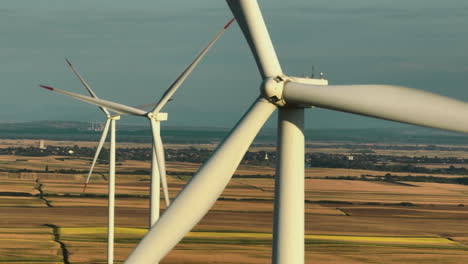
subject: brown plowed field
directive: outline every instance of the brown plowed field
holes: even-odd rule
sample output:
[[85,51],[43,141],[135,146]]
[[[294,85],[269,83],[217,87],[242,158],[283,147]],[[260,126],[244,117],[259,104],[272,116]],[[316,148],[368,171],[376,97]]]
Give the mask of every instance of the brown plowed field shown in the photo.
[[[449,184],[407,182],[407,185],[377,182],[316,179],[305,179],[306,193],[306,234],[312,235],[306,239],[306,263],[464,263],[468,262],[468,186]],[[84,196],[82,192],[84,175],[78,174],[68,175],[40,173],[29,175],[0,175],[0,263],[63,263],[62,249],[55,240],[52,225],[57,227],[59,238],[68,251],[70,263],[104,263],[106,258],[107,184],[106,167],[101,165],[97,169],[105,175],[94,176]],[[273,212],[274,178],[235,178],[230,183],[220,199],[193,231],[206,235],[199,238],[187,237],[160,263],[270,263],[271,253],[271,239],[254,235],[271,233]],[[125,161],[118,169],[117,181],[116,228],[131,228],[116,234],[115,258],[117,263],[123,261],[142,236],[142,232],[131,231],[146,228],[148,220],[148,176],[125,174],[126,171],[148,167],[146,163],[135,161]],[[177,172],[194,172],[200,164],[180,163],[168,163],[170,196],[174,198],[186,182],[187,178],[179,176]],[[39,158],[20,157],[31,162],[22,161],[16,162],[17,156],[0,156],[1,160],[9,167],[22,166],[27,163],[30,168],[43,169],[46,162],[51,161],[51,157]],[[345,173],[361,175],[362,171],[331,169],[307,169],[307,176],[314,177],[336,176]],[[270,175],[275,174],[273,168],[243,166],[235,173],[243,175],[263,174]],[[80,169],[85,169],[89,164],[88,160],[73,160],[59,161],[54,159],[53,166]],[[38,196],[40,183],[45,198],[52,207],[48,207]],[[253,238],[235,238],[238,233],[253,233]],[[218,232],[230,233],[230,237],[217,237]],[[426,238],[430,243],[417,242]],[[161,200],[162,211],[166,207]]]

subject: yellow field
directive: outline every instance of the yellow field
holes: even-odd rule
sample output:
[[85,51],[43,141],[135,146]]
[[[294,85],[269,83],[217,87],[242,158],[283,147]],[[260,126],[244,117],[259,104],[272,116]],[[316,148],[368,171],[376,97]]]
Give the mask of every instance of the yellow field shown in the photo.
[[[308,234],[304,236],[306,241],[311,240],[340,241],[363,243],[380,243],[384,244],[389,243],[420,244],[441,244],[458,245],[460,244],[447,238],[435,237],[401,237],[379,236],[354,236],[350,235],[346,236],[340,235],[324,235]],[[190,238],[204,238],[208,239],[213,238],[220,238],[228,240],[233,240],[241,238],[256,239],[265,239],[272,240],[272,233],[254,233],[242,232],[238,233],[230,232],[191,232],[185,237]],[[82,235],[93,234],[98,235],[107,234],[107,227],[84,227],[82,228],[60,228],[61,234],[65,236],[70,235]],[[137,235],[142,236],[147,233],[147,229],[139,228],[127,228],[117,227],[114,232],[118,234]]]

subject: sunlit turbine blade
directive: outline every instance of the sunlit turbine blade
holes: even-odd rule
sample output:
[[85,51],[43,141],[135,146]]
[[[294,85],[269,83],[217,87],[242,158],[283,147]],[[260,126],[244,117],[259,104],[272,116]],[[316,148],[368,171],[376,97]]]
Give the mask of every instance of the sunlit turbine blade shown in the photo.
[[158,164],[156,157],[156,151],[153,143],[151,158],[151,163],[150,194],[150,198],[149,205],[150,209],[149,226],[150,229],[153,226],[159,218],[160,212],[160,186],[161,184],[159,171]]
[[[154,108],[157,104],[158,103],[149,103],[151,104],[146,104],[135,106],[133,107],[140,109]],[[166,102],[169,102],[175,100],[171,98],[172,99],[170,99]]]
[[160,122],[153,119],[150,119],[152,131],[153,141],[153,147],[156,154],[158,168],[160,173],[160,177],[161,185],[163,190],[165,201],[167,208],[170,204],[169,193],[168,191],[166,169],[165,162],[164,151],[160,134]]
[[156,103],[150,103],[152,104],[147,104],[135,106],[134,107],[138,109],[143,109],[141,110],[149,108],[154,108],[156,105]]
[[339,85],[323,86],[291,82],[287,82],[285,86],[283,96],[287,103],[306,104],[314,106],[394,121],[421,126],[429,127],[458,132],[468,132],[468,103],[443,96],[416,89],[398,86],[382,85]]
[[251,107],[238,123],[227,138],[223,141],[210,158],[199,170],[192,179],[178,195],[171,205],[147,234],[131,254],[125,263],[130,264],[153,263],[160,261],[202,218],[206,214],[222,193],[239,164],[248,148],[263,125],[276,108],[275,106],[264,99],[258,99]]
[[143,110],[117,103],[101,99],[98,99],[87,96],[66,91],[51,87],[50,86],[40,85],[42,88],[59,93],[72,97],[76,99],[90,103],[99,106],[105,107],[111,110],[121,114],[127,114],[132,115],[143,116],[148,113]]
[[254,56],[258,67],[263,79],[270,77],[274,77],[282,74],[282,70],[272,43],[257,1],[251,0],[226,0],[239,25],[242,30]]
[[170,199],[169,195],[167,179],[165,162],[164,149],[162,141],[160,135],[157,135],[157,141],[155,145],[158,161],[159,166],[161,173],[161,183],[163,190],[165,201],[167,208],[170,204]]
[[[87,90],[91,97],[99,99],[98,98],[98,97],[92,89],[84,79],[81,75],[74,67],[70,61],[66,58],[65,59],[67,63],[70,68],[80,81]],[[105,116],[110,116],[110,114],[108,110],[106,108],[99,106],[99,108],[107,115]]]
[[104,144],[108,134],[108,131],[110,123],[110,119],[107,119],[99,142],[96,151],[90,170],[86,179],[86,181],[83,188],[83,192],[85,192],[89,181],[96,163],[102,148]]
[[202,59],[206,54],[209,50],[229,27],[235,19],[231,19],[223,28],[209,43],[198,55],[194,60],[178,77],[170,86],[165,92],[155,107],[152,112],[154,113],[158,113],[171,98],[176,91]]
[[158,139],[158,143],[155,146],[157,154],[158,161],[159,167],[161,171],[161,183],[164,195],[166,206],[169,207],[170,203],[170,199],[169,195],[167,179],[166,168],[165,164],[164,149],[162,143],[161,137],[159,135]]

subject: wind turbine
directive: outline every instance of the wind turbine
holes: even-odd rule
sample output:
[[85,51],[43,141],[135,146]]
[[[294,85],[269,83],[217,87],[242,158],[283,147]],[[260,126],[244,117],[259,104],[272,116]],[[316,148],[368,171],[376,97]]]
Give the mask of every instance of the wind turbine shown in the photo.
[[[155,224],[159,217],[159,190],[155,192],[158,181],[154,179],[160,175],[167,206],[169,206],[169,197],[167,187],[166,174],[163,145],[160,134],[160,122],[167,120],[167,113],[161,113],[162,109],[180,86],[194,69],[209,50],[229,27],[234,21],[233,17],[222,29],[184,70],[165,92],[153,109],[148,112],[138,108],[103,100],[98,98],[86,82],[68,61],[69,65],[89,92],[91,97],[78,94],[57,89],[50,86],[40,85],[42,88],[64,94],[89,103],[97,105],[102,109],[110,121],[111,127],[111,143],[111,147],[114,146],[114,150],[111,149],[111,158],[114,162],[111,162],[115,168],[115,126],[115,119],[125,114],[128,115],[143,116],[148,118],[151,124],[153,144],[152,151],[152,173],[150,207],[150,228]],[[101,148],[105,140],[105,136],[107,132],[107,122],[106,124],[89,174],[85,184],[85,188],[93,169]],[[117,113],[117,115],[109,115],[108,109]],[[114,206],[114,203],[109,203],[109,207]],[[112,224],[113,222],[113,209],[112,210]],[[115,175],[115,171],[110,169]]]
[[[159,186],[159,179],[161,180],[161,184],[163,187],[164,196],[167,207],[170,203],[165,173],[163,178],[160,175],[160,171],[156,157],[156,150],[158,147],[153,141],[152,148],[151,176],[150,181],[150,200],[149,229],[154,224],[159,215],[159,195],[160,191]],[[91,176],[98,157],[105,141],[107,136],[109,123],[113,119],[121,118],[119,114],[111,115],[107,109],[107,108],[99,106],[100,109],[106,114],[107,120],[102,133],[92,164],[83,188],[84,193]],[[68,65],[93,98],[99,99],[91,88],[81,75],[75,68],[67,58],[66,60]],[[140,109],[142,108],[153,107],[156,105],[154,104],[149,104],[136,107]],[[164,168],[162,170],[166,171]]]
[[260,86],[261,93],[227,137],[217,148],[209,159],[198,171],[126,260],[127,264],[157,263],[202,219],[219,197],[228,183],[252,141],[260,129],[276,108],[279,110],[278,120],[277,161],[276,170],[273,249],[272,263],[291,264],[304,263],[304,137],[303,132],[304,108],[312,106],[416,125],[468,133],[468,103],[423,91],[399,86],[381,85],[327,85],[326,81],[289,76],[283,73],[256,0],[226,0],[244,34],[254,56],[262,78]]
[[[156,150],[162,146],[158,146],[153,140],[152,149],[151,176],[150,179],[150,198],[149,229],[154,224],[159,216],[159,205],[160,195],[159,180],[161,180],[161,184],[163,187],[166,206],[169,206],[169,197],[165,173],[161,178],[158,163],[156,156]],[[113,263],[114,236],[115,200],[115,173],[114,174],[112,180],[109,180],[109,189],[108,220],[108,263]],[[93,159],[92,164],[83,188],[83,192],[85,192],[87,186],[100,153],[107,137],[109,125],[120,119],[120,115],[116,114],[112,115],[105,107],[98,106],[104,113],[107,119]],[[66,60],[67,64],[89,93],[94,98],[99,99],[96,94],[86,81],[67,58]],[[115,144],[111,148],[114,154],[113,171],[115,172]],[[150,106],[154,106],[154,104],[148,104],[136,108],[145,108]],[[115,134],[115,129],[113,133]]]
[[[113,115],[104,107],[99,107],[103,111],[107,118],[99,143],[98,147],[93,160],[92,165],[83,189],[83,193],[85,190],[89,179],[108,133],[109,127],[111,128],[109,164],[108,191],[108,219],[107,242],[108,240],[107,249],[107,263],[112,264],[114,256],[114,237],[115,215],[115,163],[116,141],[116,131],[115,124],[116,120],[120,120],[120,115]],[[67,59],[67,62],[93,98],[98,98],[94,92],[80,75],[73,67]],[[53,90],[53,87],[42,85],[40,86],[49,90]]]
[[[113,115],[104,107],[99,107],[105,115],[107,119],[94,157],[92,163],[91,167],[83,188],[84,193],[95,165],[100,153],[108,134],[109,124],[111,127],[110,154],[109,159],[109,169],[108,192],[108,229],[107,236],[108,241],[107,248],[107,259],[109,264],[113,263],[114,253],[114,237],[115,215],[115,153],[116,149],[115,136],[115,124],[116,120],[120,120],[120,115]],[[98,98],[96,94],[93,90],[71,63],[68,59],[65,59],[69,67],[93,98]]]
[[[109,112],[107,108],[98,106],[105,115],[107,119],[102,132],[92,163],[91,167],[83,187],[83,192],[85,192],[91,176],[96,163],[103,146],[108,134],[108,129],[112,119],[113,115]],[[76,76],[80,81],[88,92],[93,98],[98,98],[96,94],[85,80],[68,59],[65,59],[69,67]],[[116,118],[120,115],[115,115]]]

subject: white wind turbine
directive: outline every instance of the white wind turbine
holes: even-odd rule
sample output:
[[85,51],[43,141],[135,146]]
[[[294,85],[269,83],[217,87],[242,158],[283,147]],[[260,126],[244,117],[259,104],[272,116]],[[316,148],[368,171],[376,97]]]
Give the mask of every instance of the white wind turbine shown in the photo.
[[[109,161],[109,169],[108,192],[108,228],[107,237],[108,241],[107,248],[107,259],[109,264],[113,263],[114,253],[114,237],[115,215],[115,164],[116,142],[115,144],[116,131],[115,124],[116,120],[120,120],[120,115],[113,115],[104,107],[99,107],[105,115],[107,120],[103,129],[101,137],[93,159],[92,164],[83,188],[84,193],[100,153],[108,134],[109,125],[111,128],[110,152]],[[98,98],[96,94],[80,74],[74,67],[68,59],[65,59],[70,68],[86,89],[92,98]]]
[[127,264],[157,263],[203,218],[223,191],[257,133],[275,109],[279,109],[278,122],[277,161],[275,191],[275,207],[272,263],[291,264],[304,263],[304,137],[303,132],[304,108],[313,106],[416,125],[437,128],[451,131],[468,132],[468,104],[454,99],[406,87],[383,85],[327,85],[327,81],[301,78],[288,76],[282,71],[256,0],[226,0],[244,34],[253,54],[263,80],[260,86],[261,94],[209,159],[198,171],[126,260]]
[[[161,185],[163,186],[164,196],[166,202],[166,206],[169,206],[169,198],[166,177],[160,177],[160,173],[155,150],[159,148],[153,142],[152,147],[152,155],[151,170],[150,185],[149,228],[154,224],[159,215],[159,203],[160,195],[159,180],[161,180]],[[111,151],[113,151],[114,155],[111,159],[112,163],[112,176],[109,181],[108,224],[108,263],[113,263],[114,236],[115,202],[115,142],[113,145],[111,139]],[[107,119],[93,159],[92,164],[83,188],[83,192],[85,192],[94,168],[108,134],[109,125],[120,119],[120,114],[111,114],[107,108],[98,106],[104,113]],[[81,75],[75,68],[67,58],[66,60],[67,64],[86,89],[91,96],[98,99],[97,95]],[[145,105],[137,107],[138,108],[154,107],[154,104],[150,105]],[[115,127],[111,133],[115,133]]]
[[[107,238],[108,242],[107,247],[107,257],[108,263],[113,263],[114,253],[114,238],[115,216],[115,161],[116,145],[115,140],[116,136],[115,121],[120,119],[120,114],[111,114],[107,108],[98,106],[106,116],[107,120],[104,127],[93,159],[92,164],[83,188],[83,192],[85,192],[87,186],[98,158],[108,134],[109,126],[111,127],[110,153],[109,162],[108,199],[108,227]],[[161,179],[165,196],[166,204],[169,207],[169,198],[165,178],[160,177],[160,172],[158,168],[155,151],[156,148],[153,142],[152,147],[152,156],[150,184],[150,200],[149,229],[159,216],[159,200],[160,196],[159,179]],[[92,97],[98,99],[97,95],[67,58],[66,60],[68,65]],[[48,89],[53,89],[53,87],[41,85],[41,87]],[[150,106],[152,105],[146,105],[140,107]]]
[[[169,206],[170,202],[166,178],[165,173],[163,177],[160,176],[162,170],[165,172],[165,168],[160,168],[160,167],[156,158],[156,150],[162,148],[153,142],[152,147],[151,178],[150,176],[150,200],[149,229],[159,216],[159,195],[160,191],[159,184],[160,179],[163,189],[166,206]],[[120,114],[111,115],[106,107],[98,107],[105,113],[107,120],[105,125],[89,172],[82,191],[85,192],[94,168],[107,136],[109,124],[112,119],[116,120],[120,119]],[[74,67],[68,59],[66,59],[68,65],[93,98],[99,99],[95,93],[81,75]],[[154,107],[156,104],[149,104],[136,107],[138,109],[150,107]],[[164,153],[162,149],[162,154],[164,159]]]
[[[120,115],[112,115],[104,106],[99,108],[106,114],[107,120],[103,130],[99,144],[87,179],[83,191],[85,190],[88,181],[100,152],[107,136],[110,125],[111,130],[110,143],[109,165],[108,188],[108,215],[107,244],[107,263],[112,264],[114,256],[114,242],[115,210],[115,164],[116,142],[116,133],[115,122],[120,119]],[[85,86],[93,98],[98,98],[94,92],[74,69],[67,59],[69,64]],[[54,90],[51,86],[39,85],[42,87],[49,90]]]
[[[105,115],[107,119],[102,132],[101,137],[98,144],[88,175],[84,184],[83,192],[85,192],[91,176],[98,158],[107,137],[108,133],[109,126],[111,122],[111,120],[119,117],[119,115],[113,115],[109,112],[107,108],[103,107],[99,107]],[[68,59],[65,59],[67,63],[70,68],[86,89],[90,95],[94,98],[98,98],[96,94],[85,80]]]
[[[110,247],[108,245],[108,261],[113,258],[113,227],[114,205],[115,151],[115,120],[120,119],[120,115],[131,115],[147,117],[150,121],[152,132],[153,143],[152,152],[152,172],[150,206],[150,228],[155,224],[159,217],[159,189],[157,189],[158,178],[160,175],[167,207],[169,204],[169,198],[167,186],[163,144],[160,135],[160,121],[167,121],[167,113],[160,112],[176,91],[194,69],[209,50],[217,41],[233,22],[234,17],[222,29],[208,44],[187,67],[170,86],[165,92],[152,111],[148,112],[138,108],[99,99],[86,82],[68,61],[69,65],[89,92],[91,97],[78,94],[57,89],[50,86],[40,85],[42,88],[64,94],[89,103],[97,105],[104,111],[111,125],[111,139],[110,172],[113,175],[111,187],[111,176],[109,176],[109,234],[112,230],[112,235],[108,235]],[[93,169],[98,156],[106,137],[108,126],[106,122],[93,162],[92,166],[85,184],[85,188]],[[116,115],[111,115],[107,110],[111,110],[117,113]],[[151,106],[146,105],[141,108]]]

